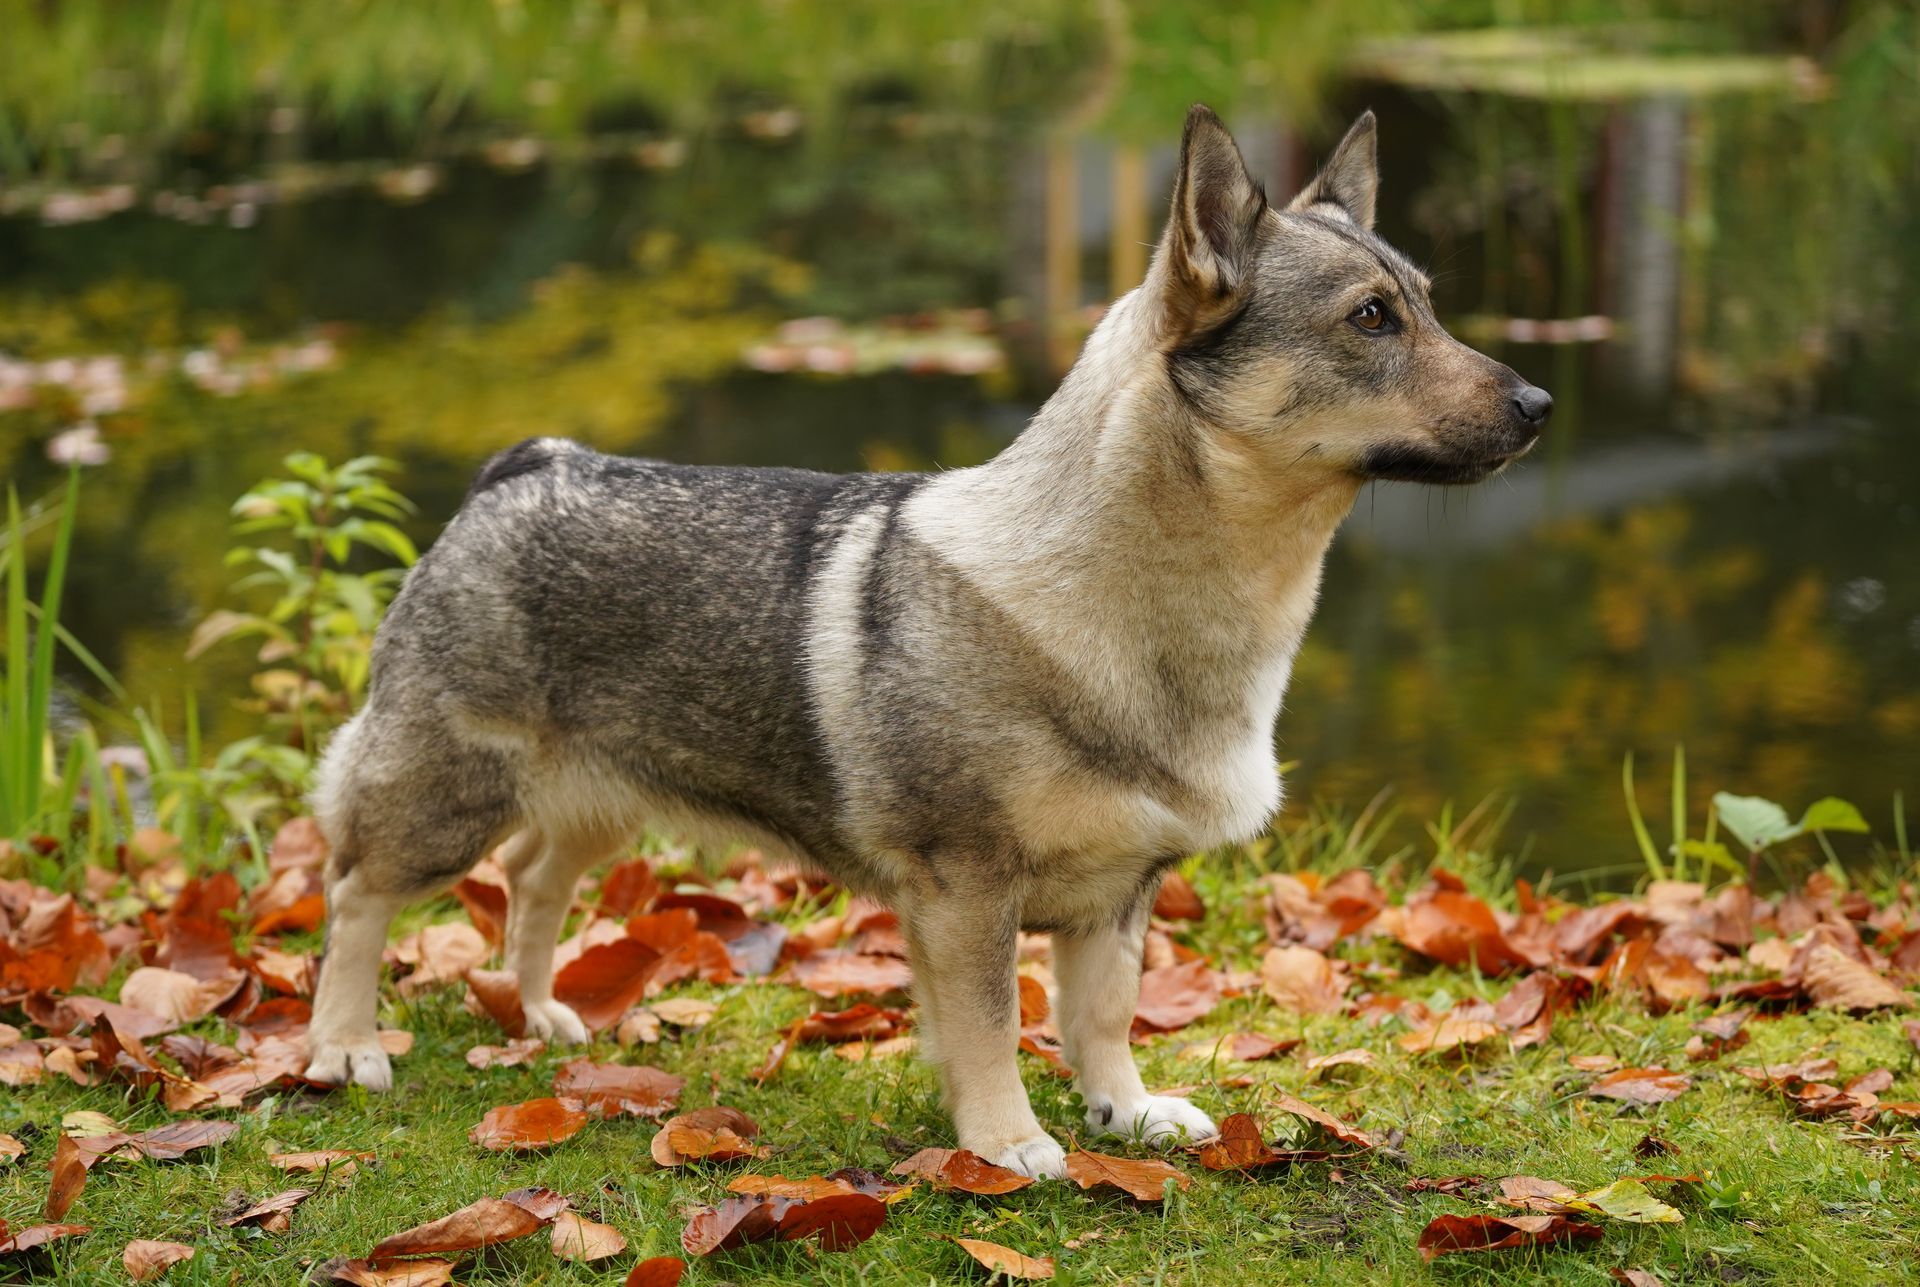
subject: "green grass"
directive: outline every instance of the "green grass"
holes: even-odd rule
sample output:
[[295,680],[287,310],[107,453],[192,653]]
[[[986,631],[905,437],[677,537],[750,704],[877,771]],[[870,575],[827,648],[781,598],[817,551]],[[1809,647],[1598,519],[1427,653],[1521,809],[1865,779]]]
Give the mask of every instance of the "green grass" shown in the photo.
[[[900,1284],[984,1278],[944,1235],[978,1236],[1059,1260],[1058,1283],[1607,1281],[1611,1267],[1651,1268],[1666,1282],[1916,1282],[1910,1248],[1920,1244],[1920,1191],[1914,1134],[1852,1138],[1848,1123],[1804,1121],[1730,1071],[1736,1063],[1797,1058],[1817,1046],[1840,1059],[1842,1077],[1885,1066],[1899,1077],[1884,1099],[1920,1099],[1914,1052],[1895,1019],[1852,1020],[1820,1011],[1749,1023],[1753,1044],[1722,1061],[1694,1066],[1695,1088],[1672,1103],[1639,1110],[1585,1097],[1568,1055],[1608,1053],[1625,1063],[1682,1067],[1690,1014],[1651,1017],[1637,1006],[1602,1001],[1560,1016],[1551,1043],[1514,1054],[1492,1042],[1469,1061],[1404,1055],[1393,1024],[1370,1030],[1354,1019],[1290,1016],[1257,995],[1227,1001],[1209,1019],[1141,1050],[1150,1086],[1206,1082],[1194,1099],[1213,1113],[1260,1112],[1268,1088],[1284,1088],[1381,1133],[1404,1132],[1403,1152],[1252,1177],[1209,1174],[1185,1160],[1195,1185],[1160,1209],[1052,1182],[998,1200],[916,1189],[870,1241],[844,1254],[816,1254],[808,1243],[746,1248],[694,1264],[686,1282]],[[383,1236],[522,1185],[548,1185],[629,1238],[630,1254],[595,1268],[555,1260],[542,1233],[470,1257],[456,1276],[461,1283],[612,1283],[643,1255],[678,1253],[685,1206],[716,1202],[745,1162],[659,1171],[646,1152],[654,1124],[634,1119],[598,1123],[547,1153],[500,1156],[470,1145],[466,1133],[490,1107],[548,1094],[560,1051],[524,1068],[470,1070],[463,1052],[501,1038],[491,1023],[464,1013],[456,989],[404,1001],[390,995],[384,1018],[417,1034],[391,1095],[279,1093],[251,1107],[228,1145],[175,1163],[101,1163],[66,1219],[93,1227],[39,1260],[0,1262],[0,1275],[70,1283],[123,1283],[120,1250],[133,1237],[191,1242],[199,1251],[168,1283],[297,1282],[313,1261],[364,1253]],[[781,985],[681,988],[721,1002],[712,1024],[626,1053],[603,1042],[595,1057],[652,1063],[688,1078],[683,1108],[722,1101],[749,1113],[778,1152],[753,1170],[799,1177],[854,1164],[884,1170],[904,1149],[953,1143],[929,1067],[909,1058],[850,1065],[820,1046],[798,1049],[764,1089],[747,1078],[783,1026],[811,1007],[807,994]],[[1419,1261],[1414,1242],[1434,1215],[1494,1210],[1482,1201],[1406,1193],[1410,1176],[1534,1174],[1583,1188],[1650,1171],[1707,1172],[1735,1209],[1714,1210],[1692,1185],[1671,1196],[1687,1218],[1676,1226],[1608,1225],[1604,1241],[1572,1248]],[[168,1116],[119,1087],[80,1089],[53,1079],[0,1103],[0,1128],[30,1139],[29,1156],[0,1171],[0,1215],[17,1226],[38,1218],[60,1115],[93,1108],[142,1129]],[[310,1198],[283,1237],[219,1228],[218,1209],[236,1191],[256,1198],[298,1184],[267,1165],[268,1152],[322,1148],[375,1151],[380,1162]],[[1240,1030],[1302,1036],[1315,1053],[1365,1046],[1379,1063],[1311,1079],[1296,1054],[1251,1065],[1211,1066],[1177,1056],[1180,1047],[1206,1035]],[[1245,889],[1216,867],[1199,874],[1212,914],[1195,936],[1227,964],[1247,964],[1256,924]],[[1406,970],[1388,986],[1416,997],[1496,995],[1507,985],[1447,971],[1424,972],[1391,946],[1342,951]],[[1080,1127],[1066,1084],[1022,1056],[1037,1113],[1063,1139]],[[1679,1152],[1642,1162],[1632,1148],[1652,1128]],[[1243,1072],[1257,1078],[1253,1088],[1223,1089],[1219,1080]]]

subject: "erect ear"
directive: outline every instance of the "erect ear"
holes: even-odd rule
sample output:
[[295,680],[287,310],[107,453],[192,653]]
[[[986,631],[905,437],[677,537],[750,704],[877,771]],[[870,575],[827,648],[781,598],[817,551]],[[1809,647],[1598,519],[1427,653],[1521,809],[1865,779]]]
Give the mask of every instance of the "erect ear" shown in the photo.
[[1289,203],[1289,211],[1304,211],[1317,204],[1331,204],[1358,226],[1371,229],[1374,224],[1378,183],[1376,117],[1369,109],[1355,121],[1316,178]]
[[1220,119],[1207,107],[1196,103],[1187,115],[1169,222],[1159,251],[1168,273],[1169,306],[1182,324],[1190,324],[1196,317],[1230,302],[1245,282],[1252,261],[1259,222],[1269,207],[1265,192],[1250,176],[1235,142]]

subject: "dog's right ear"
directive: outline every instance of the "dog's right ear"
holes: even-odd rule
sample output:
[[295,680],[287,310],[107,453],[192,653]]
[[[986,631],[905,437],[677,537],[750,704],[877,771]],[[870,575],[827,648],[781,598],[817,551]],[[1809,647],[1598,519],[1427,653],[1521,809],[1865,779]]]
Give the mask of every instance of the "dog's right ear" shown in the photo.
[[1187,115],[1169,221],[1158,255],[1164,267],[1169,318],[1176,331],[1188,331],[1230,308],[1250,271],[1260,221],[1269,207],[1264,189],[1253,180],[1230,133],[1211,108],[1196,103]]

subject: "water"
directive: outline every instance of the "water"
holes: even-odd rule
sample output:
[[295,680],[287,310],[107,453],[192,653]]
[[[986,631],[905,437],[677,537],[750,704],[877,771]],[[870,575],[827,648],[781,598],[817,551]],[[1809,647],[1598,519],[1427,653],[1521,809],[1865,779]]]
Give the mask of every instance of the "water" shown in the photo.
[[[0,381],[0,456],[29,497],[52,487],[46,441],[76,423],[94,423],[112,459],[88,474],[67,622],[136,697],[174,710],[193,691],[212,738],[248,730],[244,647],[184,660],[187,635],[226,595],[227,504],[292,449],[395,456],[428,541],[486,454],[531,433],[573,433],[603,448],[694,461],[861,469],[968,465],[991,456],[1038,406],[1098,305],[1140,269],[1140,242],[1156,233],[1178,113],[1151,129],[1103,132],[1058,110],[942,115],[884,101],[826,124],[755,107],[704,133],[604,137],[600,147],[449,149],[426,165],[366,155],[221,168],[173,159],[126,192],[57,197],[18,186],[0,229],[0,353],[35,361],[107,355],[118,364]],[[1648,812],[1664,817],[1666,755],[1686,744],[1697,816],[1716,786],[1802,804],[1826,792],[1854,798],[1887,836],[1895,790],[1920,797],[1920,467],[1912,325],[1898,301],[1913,281],[1911,145],[1848,136],[1833,110],[1782,92],[1709,99],[1687,89],[1594,102],[1451,93],[1347,79],[1317,116],[1256,114],[1237,124],[1251,162],[1289,192],[1350,108],[1369,101],[1382,116],[1384,232],[1435,270],[1442,317],[1557,396],[1557,418],[1533,459],[1475,491],[1370,486],[1341,534],[1280,730],[1295,812],[1316,800],[1353,813],[1390,785],[1406,842],[1446,805],[1513,804],[1505,840],[1536,869],[1601,869],[1636,861],[1619,794],[1620,756],[1637,752]],[[1612,318],[1613,343],[1517,343],[1514,319]],[[1858,155],[1899,161],[1863,210],[1821,176]]]

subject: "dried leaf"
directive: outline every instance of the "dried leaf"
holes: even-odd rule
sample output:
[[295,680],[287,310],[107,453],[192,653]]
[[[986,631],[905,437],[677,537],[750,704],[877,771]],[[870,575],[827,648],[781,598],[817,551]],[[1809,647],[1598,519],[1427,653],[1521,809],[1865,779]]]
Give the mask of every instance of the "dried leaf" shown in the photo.
[[980,1195],[998,1195],[1025,1188],[1034,1182],[1032,1178],[989,1162],[969,1150],[926,1148],[895,1164],[889,1174],[922,1178],[937,1190],[954,1189]]
[[1484,1184],[1486,1180],[1484,1176],[1476,1175],[1446,1177],[1417,1177],[1407,1180],[1403,1187],[1411,1193],[1430,1192],[1453,1196]]
[[398,1257],[466,1251],[525,1236],[545,1226],[545,1222],[519,1205],[499,1198],[484,1198],[449,1215],[391,1236],[378,1243],[369,1254],[368,1261],[378,1262]]
[[1050,1003],[1045,985],[1035,978],[1022,973],[1017,979],[1020,1020],[1020,1024],[1023,1029],[1046,1023],[1050,1014]]
[[1222,993],[1221,977],[1201,959],[1147,970],[1143,973],[1133,1026],[1134,1035],[1177,1030],[1202,1018],[1218,1006]]
[[514,1190],[502,1195],[503,1200],[521,1207],[543,1222],[551,1222],[570,1207],[570,1200],[563,1195],[545,1187],[533,1186]]
[[465,1059],[469,1066],[479,1070],[495,1067],[513,1067],[530,1063],[545,1051],[546,1045],[543,1040],[528,1038],[511,1038],[506,1045],[483,1045],[473,1047],[466,1052]]
[[1605,1186],[1578,1195],[1568,1204],[1571,1209],[1602,1214],[1614,1219],[1637,1224],[1679,1224],[1684,1219],[1678,1210],[1656,1198],[1639,1179],[1628,1177],[1616,1180]]
[[790,968],[791,980],[819,995],[830,998],[863,993],[879,996],[906,990],[911,981],[911,972],[906,962],[895,957],[830,949],[813,953],[794,962]]
[[758,1134],[758,1128],[746,1115],[733,1108],[717,1105],[670,1117],[652,1139],[650,1151],[655,1161],[662,1167],[673,1167],[703,1157],[719,1160],[764,1156],[771,1151],[750,1144],[751,1139]]
[[613,1226],[588,1220],[571,1211],[559,1213],[551,1230],[552,1251],[558,1258],[575,1261],[593,1262],[619,1255],[627,1249],[627,1240]]
[[955,1237],[951,1239],[979,1264],[993,1273],[1005,1275],[1008,1279],[1035,1280],[1054,1278],[1054,1261],[1050,1258],[1031,1257],[1000,1244],[981,1240]]
[[733,1197],[715,1207],[696,1211],[682,1235],[683,1250],[698,1256],[754,1242],[817,1237],[826,1250],[843,1250],[871,1237],[885,1219],[886,1204],[864,1194],[836,1194],[812,1201],[773,1197]]
[[1538,1215],[1498,1217],[1483,1215],[1441,1215],[1428,1224],[1420,1236],[1417,1247],[1423,1259],[1430,1261],[1442,1255],[1470,1252],[1482,1252],[1553,1244],[1576,1240],[1596,1240],[1602,1236],[1602,1227],[1558,1215]]
[[717,1015],[718,1006],[715,1002],[696,998],[679,997],[653,1001],[649,1007],[661,1020],[677,1027],[694,1028],[704,1026]]
[[1820,944],[1808,957],[1802,975],[1802,984],[1814,1005],[1859,1013],[1887,1007],[1904,1008],[1912,1003],[1905,992],[1868,966],[1829,944]]
[[677,1106],[686,1079],[647,1065],[630,1065],[594,1062],[583,1057],[567,1062],[556,1071],[553,1086],[556,1095],[575,1102],[596,1118],[623,1115],[659,1118]]
[[285,1232],[290,1225],[289,1213],[315,1191],[310,1189],[296,1188],[277,1193],[219,1221],[221,1225],[228,1227],[256,1225],[274,1233]]
[[193,1247],[179,1243],[163,1241],[133,1240],[123,1250],[122,1263],[129,1277],[136,1282],[146,1282],[161,1276],[173,1265],[192,1258],[196,1252]]
[[1588,1088],[1587,1095],[1643,1104],[1673,1101],[1692,1086],[1691,1078],[1687,1074],[1674,1072],[1658,1067],[1646,1068],[1626,1068],[1602,1077]]
[[1378,1140],[1370,1134],[1315,1106],[1282,1091],[1273,1093],[1273,1103],[1276,1108],[1302,1118],[1318,1126],[1343,1142],[1370,1149],[1378,1146]]
[[1457,1051],[1464,1047],[1481,1043],[1501,1035],[1501,1029],[1489,1019],[1462,1014],[1458,1009],[1439,1015],[1429,1023],[1403,1035],[1397,1040],[1400,1047],[1410,1053],[1444,1053]]
[[330,1263],[324,1267],[333,1282],[346,1283],[354,1287],[451,1287],[455,1261],[439,1258],[423,1258],[379,1264],[366,1260],[347,1260]]
[[1476,898],[1459,891],[1440,889],[1406,904],[1399,932],[1400,941],[1413,950],[1447,965],[1463,968],[1474,963],[1487,974],[1527,963],[1508,943],[1491,908]]
[[1371,1051],[1359,1047],[1329,1054],[1308,1057],[1304,1062],[1305,1070],[1312,1073],[1330,1068],[1346,1066],[1371,1067],[1377,1062]]
[[[903,1009],[887,1008],[864,1002],[846,1009],[835,1011],[816,1011],[799,1021],[797,1039],[804,1042],[837,1042],[884,1039],[900,1034],[909,1024],[908,1012]],[[1027,1002],[1026,983],[1031,982],[1022,976],[1022,998],[1023,1014]],[[1044,1003],[1044,989],[1041,994]]]
[[1205,906],[1189,882],[1177,871],[1169,871],[1164,878],[1155,899],[1151,914],[1164,919],[1198,921],[1205,918]]
[[0,1162],[10,1162],[23,1156],[26,1151],[25,1145],[13,1135],[7,1134],[0,1134]]
[[1259,1121],[1248,1113],[1234,1113],[1220,1123],[1218,1136],[1198,1146],[1197,1156],[1202,1166],[1209,1170],[1245,1170],[1305,1160],[1325,1160],[1329,1155],[1324,1150],[1301,1151],[1278,1151],[1266,1142]]
[[43,1210],[43,1218],[48,1221],[58,1221],[71,1207],[84,1186],[91,1160],[83,1156],[81,1149],[72,1136],[63,1132],[58,1138],[51,1164],[51,1184]]
[[686,1269],[686,1263],[679,1257],[661,1255],[636,1264],[625,1280],[624,1287],[677,1287]]
[[1144,1202],[1158,1202],[1163,1199],[1166,1183],[1171,1179],[1182,1191],[1191,1187],[1192,1179],[1168,1163],[1155,1159],[1130,1159],[1080,1149],[1067,1155],[1065,1161],[1066,1176],[1087,1190],[1103,1184],[1113,1186]]
[[598,1032],[617,1024],[630,1007],[642,998],[661,958],[651,947],[629,936],[588,948],[554,975],[553,998],[571,1006],[591,1031]]
[[1286,1011],[1307,1014],[1339,1014],[1347,1008],[1344,997],[1348,981],[1329,958],[1312,948],[1297,946],[1281,946],[1268,949],[1262,961],[1261,970],[1262,987],[1267,996]]
[[87,1233],[91,1226],[71,1224],[42,1223],[15,1230],[9,1235],[3,1225],[0,1225],[0,1256],[29,1251],[57,1240]]
[[581,1110],[557,1098],[541,1098],[522,1103],[497,1107],[487,1112],[480,1123],[470,1131],[470,1139],[476,1144],[492,1151],[544,1149],[569,1139],[585,1126],[588,1117]]
[[120,989],[120,1004],[153,1014],[173,1024],[187,1023],[210,1014],[233,994],[245,979],[240,970],[226,971],[207,981],[179,971],[154,967],[142,967],[130,973]]

